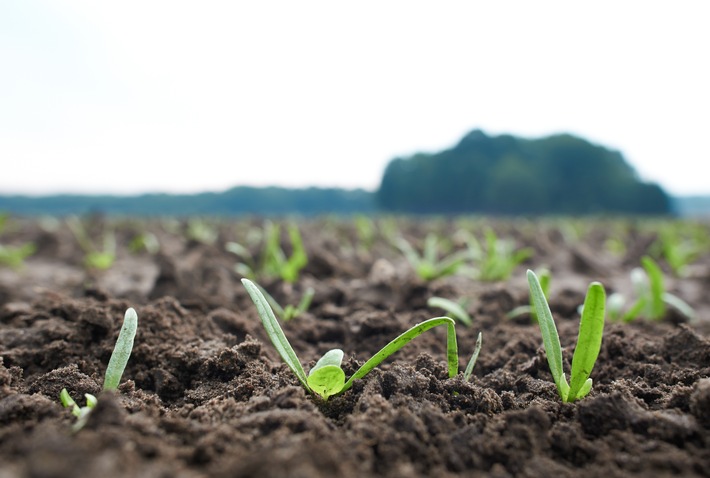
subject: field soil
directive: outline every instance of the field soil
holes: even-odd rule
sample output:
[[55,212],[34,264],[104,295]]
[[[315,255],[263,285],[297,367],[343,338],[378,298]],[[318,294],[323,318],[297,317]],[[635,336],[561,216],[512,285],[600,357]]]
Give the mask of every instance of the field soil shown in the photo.
[[[393,338],[416,323],[445,313],[426,307],[429,296],[466,299],[473,325],[457,324],[460,367],[465,367],[480,331],[484,342],[471,381],[446,376],[446,330],[433,329],[411,342],[344,393],[325,402],[307,393],[277,354],[236,271],[238,257],[224,248],[232,240],[250,249],[258,264],[262,220],[229,221],[113,220],[87,218],[86,231],[97,245],[113,233],[117,246],[116,262],[103,272],[84,267],[85,252],[63,221],[12,219],[0,239],[5,246],[33,242],[37,250],[20,269],[0,268],[0,477],[225,477],[588,476],[710,476],[710,255],[699,256],[683,278],[676,278],[662,259],[667,289],[695,308],[694,321],[671,309],[662,321],[607,322],[591,395],[573,404],[561,403],[551,376],[538,327],[527,314],[510,320],[506,313],[528,302],[525,269],[552,269],[550,301],[563,345],[567,372],[579,326],[578,310],[590,281],[601,281],[608,291],[634,295],[628,274],[653,247],[659,223],[639,221],[597,221],[379,220],[371,237],[352,222],[326,218],[298,221],[309,259],[297,282],[289,284],[273,277],[257,279],[281,304],[295,304],[308,286],[316,291],[310,310],[282,326],[307,371],[327,349],[345,350],[344,369],[348,375]],[[423,282],[391,241],[399,234],[420,248],[428,232],[449,238],[457,249],[462,229],[481,238],[487,227],[533,253],[508,279],[489,282],[461,274]],[[135,307],[140,321],[134,349],[117,393],[102,392],[103,376],[127,307]],[[84,428],[73,432],[75,418],[58,401],[63,387],[83,406],[85,392],[99,396]],[[130,250],[136,238],[149,231],[161,247],[158,251]],[[284,231],[283,248],[291,247]]]

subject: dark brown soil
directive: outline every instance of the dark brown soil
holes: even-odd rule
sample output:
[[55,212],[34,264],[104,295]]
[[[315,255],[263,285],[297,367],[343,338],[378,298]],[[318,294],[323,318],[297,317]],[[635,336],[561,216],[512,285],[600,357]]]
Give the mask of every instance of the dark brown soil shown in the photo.
[[[357,383],[350,391],[325,403],[306,393],[272,347],[234,268],[237,258],[223,247],[229,240],[245,244],[262,221],[215,222],[219,234],[213,244],[186,238],[186,224],[175,221],[110,221],[93,218],[88,229],[96,239],[108,228],[116,232],[118,261],[107,272],[84,270],[83,253],[64,223],[16,219],[0,239],[4,245],[33,241],[38,249],[21,270],[0,268],[0,477],[61,477],[94,476],[168,477],[551,476],[710,476],[710,255],[700,257],[684,279],[674,279],[664,263],[668,288],[695,308],[698,318],[690,323],[673,311],[660,322],[607,323],[591,395],[575,404],[562,404],[552,381],[537,326],[527,316],[508,320],[505,313],[528,301],[524,269],[548,265],[553,271],[552,303],[569,371],[579,319],[576,310],[590,281],[599,279],[609,291],[631,291],[629,273],[655,239],[654,223],[486,221],[383,221],[371,247],[364,249],[351,222],[326,219],[299,222],[310,260],[299,281],[291,287],[273,279],[261,282],[282,303],[295,303],[308,285],[317,291],[310,311],[284,325],[285,331],[307,370],[329,348],[342,348],[346,354],[345,373],[350,373],[392,338],[418,322],[442,314],[425,306],[431,295],[468,299],[474,326],[457,326],[461,367],[465,366],[480,330],[484,344],[471,382],[446,378],[444,330],[434,330],[418,338]],[[535,253],[508,281],[484,282],[457,275],[423,283],[387,239],[394,229],[419,244],[430,230],[452,237],[462,226],[479,235],[486,224]],[[134,349],[118,393],[100,393],[104,373],[126,308],[135,307],[140,321]],[[77,400],[86,392],[99,395],[99,403],[83,429],[72,433],[74,418],[58,401],[63,387]],[[157,254],[131,253],[126,246],[144,228],[156,234],[162,248]],[[606,251],[603,243],[621,230],[627,251],[619,256]]]

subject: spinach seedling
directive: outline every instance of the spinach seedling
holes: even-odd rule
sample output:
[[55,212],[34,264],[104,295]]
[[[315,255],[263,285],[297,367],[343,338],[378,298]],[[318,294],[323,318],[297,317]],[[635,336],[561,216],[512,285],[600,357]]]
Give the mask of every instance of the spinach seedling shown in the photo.
[[527,275],[532,303],[536,311],[550,370],[556,385],[559,394],[563,402],[573,402],[586,396],[591,390],[593,382],[589,377],[597,359],[601,346],[604,325],[606,296],[603,286],[598,282],[592,282],[589,287],[585,299],[577,342],[572,361],[570,383],[567,382],[563,368],[562,351],[559,337],[553,317],[539,281],[533,270],[528,270]]
[[447,317],[429,319],[409,329],[390,342],[368,360],[347,380],[341,366],[344,351],[337,349],[330,350],[321,357],[307,376],[301,363],[280,326],[268,302],[257,285],[247,279],[241,280],[256,307],[260,318],[271,341],[281,357],[308,392],[316,394],[324,400],[343,393],[350,389],[355,381],[362,378],[383,361],[418,336],[435,327],[442,325],[447,327],[447,353],[448,373],[450,378],[458,374],[458,353],[454,320]]
[[97,270],[107,270],[112,266],[116,258],[116,245],[115,234],[109,230],[105,231],[103,237],[103,243],[101,248],[96,247],[85,228],[80,219],[76,217],[70,217],[65,221],[72,232],[84,253],[84,264],[86,268]]
[[395,244],[403,254],[418,276],[423,280],[428,281],[452,275],[456,273],[460,266],[464,264],[469,257],[468,251],[462,251],[454,252],[445,257],[441,258],[442,250],[446,249],[445,243],[437,238],[435,234],[431,233],[426,236],[424,243],[423,250],[421,254],[405,239],[402,236],[397,239]]
[[627,311],[623,313],[624,298],[620,293],[612,294],[609,299],[610,319],[615,320],[621,320],[625,322],[629,322],[641,317],[654,321],[661,320],[666,316],[668,305],[672,306],[688,319],[692,320],[695,315],[694,311],[688,304],[678,297],[665,291],[663,272],[656,262],[650,256],[644,256],[641,260],[642,268],[634,268],[631,272],[631,279],[637,298]]
[[[137,314],[133,308],[128,308],[124,316],[124,321],[112,354],[107,367],[104,380],[103,390],[116,390],[119,384],[132,350],[138,322]],[[65,389],[60,392],[60,401],[65,408],[72,408],[72,413],[77,417],[77,421],[74,426],[74,430],[77,431],[85,425],[88,419],[89,414],[98,402],[97,398],[90,394],[85,394],[86,402],[86,406],[80,408]]]
[[[23,264],[25,259],[33,254],[36,250],[36,246],[32,243],[25,243],[18,246],[11,246],[0,244],[0,264],[15,269],[19,269]],[[2,213],[0,216],[0,234],[4,231],[9,221],[9,213]]]
[[298,227],[294,224],[288,225],[288,235],[291,242],[291,254],[287,255],[280,245],[281,229],[279,225],[266,220],[263,235],[263,246],[258,262],[254,259],[248,248],[236,242],[230,242],[226,244],[226,249],[244,260],[235,266],[236,272],[247,277],[265,279],[276,277],[281,278],[284,282],[293,284],[298,280],[301,270],[308,264],[308,259]]
[[670,224],[662,228],[655,243],[651,247],[651,249],[658,252],[670,267],[676,277],[682,277],[686,276],[688,266],[695,262],[704,252],[708,250],[708,239],[706,231],[702,229],[678,228],[679,224]]
[[22,267],[26,258],[32,255],[36,250],[34,243],[26,243],[19,246],[7,246],[0,244],[0,265],[8,266],[13,269],[18,269]]
[[507,280],[518,265],[532,256],[532,248],[516,249],[513,240],[500,239],[490,227],[485,230],[485,247],[470,233],[467,242],[470,255],[475,265],[466,273],[474,278],[486,281],[496,281]]

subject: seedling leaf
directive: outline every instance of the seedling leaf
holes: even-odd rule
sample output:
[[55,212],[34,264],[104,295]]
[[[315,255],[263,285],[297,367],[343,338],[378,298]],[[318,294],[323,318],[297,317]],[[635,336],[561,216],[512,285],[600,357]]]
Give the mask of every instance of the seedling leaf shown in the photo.
[[339,349],[334,349],[329,351],[321,357],[309,373],[307,380],[311,389],[318,394],[325,400],[329,397],[341,391],[345,383],[345,374],[341,367],[343,356],[343,351]]
[[644,256],[641,260],[642,265],[648,275],[650,286],[650,309],[651,319],[656,320],[660,320],[665,316],[666,308],[663,298],[664,289],[663,278],[663,272],[656,262],[648,256]]
[[134,309],[130,308],[125,312],[124,321],[108,365],[105,376],[104,386],[104,390],[115,390],[118,386],[133,348],[133,344],[137,328],[138,317]]
[[249,280],[244,278],[242,282],[257,308],[258,314],[261,319],[267,333],[277,351],[284,361],[294,373],[305,388],[309,391],[311,391],[305,372],[298,358],[280,326],[272,310],[264,296],[259,289],[259,287]]
[[582,392],[597,359],[601,346],[604,325],[606,296],[603,286],[598,282],[593,282],[588,289],[581,318],[577,344],[574,353],[572,363],[569,393],[565,401],[572,402],[579,398],[583,398]]
[[482,334],[483,333],[479,332],[475,345],[474,351],[468,363],[463,375],[464,381],[469,381],[471,376],[481,349],[482,345]]
[[439,317],[427,320],[409,329],[394,339],[386,345],[356,371],[345,384],[341,392],[345,392],[352,387],[354,381],[363,377],[384,360],[415,338],[431,328],[441,325],[447,325],[447,357],[449,377],[452,378],[458,373],[458,355],[455,330],[455,324],[454,320],[448,317]]
[[539,281],[537,277],[533,271],[528,270],[527,275],[533,307],[537,316],[550,369],[554,379],[559,393],[563,400],[567,396],[565,390],[568,386],[563,371],[561,346],[558,333],[548,304]]
[[467,312],[460,304],[449,299],[441,297],[430,297],[427,302],[427,306],[431,308],[438,308],[442,309],[454,318],[458,320],[467,326],[473,325],[469,314]]

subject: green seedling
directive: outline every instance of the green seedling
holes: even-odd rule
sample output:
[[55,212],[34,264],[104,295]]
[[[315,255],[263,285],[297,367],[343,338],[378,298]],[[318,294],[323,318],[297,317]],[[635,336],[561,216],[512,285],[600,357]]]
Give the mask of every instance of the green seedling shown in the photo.
[[[23,264],[25,259],[30,256],[37,250],[33,243],[26,243],[18,246],[11,246],[0,244],[0,265],[7,266],[14,269],[19,269]],[[0,216],[0,234],[8,227],[10,215],[7,213],[2,213]]]
[[458,251],[441,258],[443,251],[449,248],[445,242],[437,238],[435,234],[431,233],[426,236],[422,253],[420,254],[407,240],[402,237],[398,237],[395,244],[404,255],[416,273],[422,280],[429,281],[455,274],[462,265],[469,259],[469,255],[468,251]]
[[312,301],[315,292],[312,287],[308,287],[305,291],[297,306],[289,304],[283,307],[263,288],[259,286],[260,290],[276,315],[284,321],[288,321],[297,317],[308,310]]
[[[137,331],[138,319],[136,312],[133,308],[128,308],[125,314],[122,327],[106,370],[103,388],[104,391],[117,389],[126,366],[132,351],[135,336]],[[77,431],[85,425],[88,419],[90,413],[95,407],[98,402],[97,398],[90,394],[85,394],[86,402],[86,406],[80,408],[65,389],[60,392],[60,401],[65,408],[71,408],[73,414],[77,417],[77,421],[74,425],[74,430]]]
[[663,272],[656,262],[650,256],[644,256],[641,260],[642,268],[634,268],[631,273],[631,279],[637,298],[627,311],[623,312],[625,299],[620,293],[612,294],[609,299],[610,319],[629,322],[639,318],[644,318],[654,321],[662,320],[667,315],[667,306],[671,306],[678,310],[685,317],[690,320],[694,319],[695,312],[688,304],[678,297],[665,291]]
[[129,249],[132,253],[137,254],[143,252],[153,255],[158,253],[160,249],[160,244],[155,234],[148,232],[142,232],[132,238],[128,246]]
[[84,264],[86,268],[96,270],[107,270],[112,266],[116,258],[116,242],[114,232],[108,230],[104,232],[103,239],[103,243],[101,248],[96,247],[82,223],[77,217],[70,217],[65,221],[72,232],[84,253]]
[[570,382],[567,382],[563,368],[562,349],[554,320],[540,283],[534,271],[528,270],[527,275],[532,303],[536,311],[550,370],[562,401],[570,403],[585,397],[591,390],[593,383],[590,377],[601,347],[604,324],[606,295],[603,286],[597,282],[590,283],[584,303],[577,343],[572,360]]
[[187,223],[185,232],[187,239],[206,245],[214,245],[217,241],[219,236],[219,232],[216,226],[203,219],[192,218]]
[[277,277],[288,283],[294,283],[298,280],[301,270],[307,265],[308,259],[298,227],[294,224],[288,225],[288,235],[291,242],[291,255],[287,256],[286,252],[282,249],[280,244],[281,232],[280,225],[267,221],[264,226],[263,241],[263,248],[258,261],[254,259],[248,248],[236,242],[230,242],[226,244],[226,249],[241,258],[243,262],[238,263],[235,267],[236,272],[246,277],[254,279],[268,279]]
[[374,221],[365,215],[356,215],[354,219],[354,224],[356,229],[358,241],[358,246],[363,250],[370,251],[374,243],[376,235],[376,227]]
[[383,361],[418,336],[435,327],[442,325],[447,327],[447,360],[449,378],[458,374],[458,353],[454,320],[447,317],[429,319],[409,329],[390,342],[365,363],[347,380],[341,366],[344,353],[339,349],[330,350],[320,358],[307,376],[295,352],[285,336],[268,302],[257,285],[247,279],[241,280],[256,307],[260,318],[270,339],[281,357],[309,393],[316,394],[325,400],[332,396],[340,395],[350,389],[355,381],[362,378]]
[[532,248],[516,249],[513,241],[499,238],[491,228],[487,228],[485,232],[485,247],[470,233],[467,242],[469,253],[474,265],[467,274],[477,279],[485,281],[496,281],[507,280],[511,275],[517,266],[532,256]]
[[472,319],[462,304],[443,297],[430,297],[427,302],[427,306],[431,308],[437,308],[442,309],[450,316],[467,326],[472,326]]
[[19,246],[5,246],[0,243],[0,265],[6,266],[15,269],[21,268],[26,258],[32,255],[36,250],[34,243],[26,243]]
[[[534,323],[538,322],[537,314],[532,302],[532,298],[531,296],[529,305],[524,305],[516,307],[506,315],[509,318],[515,318],[528,313]],[[547,269],[538,270],[539,280],[545,299],[549,301],[549,293],[551,278],[551,272]]]
[[671,269],[676,277],[683,277],[687,275],[688,266],[695,262],[702,254],[708,250],[708,242],[707,233],[701,230],[699,234],[694,230],[680,230],[674,225],[663,227],[659,232],[658,239],[650,248],[663,258]]

